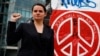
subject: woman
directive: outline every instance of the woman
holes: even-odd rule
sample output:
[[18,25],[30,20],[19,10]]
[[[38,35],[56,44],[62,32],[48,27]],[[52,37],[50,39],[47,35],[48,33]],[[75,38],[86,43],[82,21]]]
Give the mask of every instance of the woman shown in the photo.
[[20,48],[17,56],[53,56],[53,50],[54,48],[53,43],[53,39],[54,33],[52,29],[47,25],[46,25],[43,23],[44,19],[44,18],[46,15],[46,9],[44,5],[38,3],[34,5],[33,4],[32,11],[32,16],[33,18],[31,22],[29,23],[21,23],[17,29],[16,28],[16,24],[17,20],[21,18],[21,14],[17,13],[13,13],[11,16],[11,18],[9,22],[8,23],[7,39],[7,43],[8,45],[11,44],[17,43],[21,38],[21,48]]

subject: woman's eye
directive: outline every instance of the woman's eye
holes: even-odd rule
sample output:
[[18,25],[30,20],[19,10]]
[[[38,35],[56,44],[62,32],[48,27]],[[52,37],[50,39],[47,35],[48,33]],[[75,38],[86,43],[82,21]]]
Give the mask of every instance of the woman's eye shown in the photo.
[[34,12],[37,12],[37,10],[34,10]]
[[34,10],[34,12],[38,12],[42,13],[44,11],[40,10]]
[[39,10],[39,12],[44,12],[41,10]]

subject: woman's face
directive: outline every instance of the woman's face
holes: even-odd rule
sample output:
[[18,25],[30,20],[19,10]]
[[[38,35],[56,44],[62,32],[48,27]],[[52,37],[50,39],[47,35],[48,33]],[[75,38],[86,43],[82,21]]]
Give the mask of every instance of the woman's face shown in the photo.
[[46,12],[44,10],[42,6],[37,5],[35,6],[34,7],[32,13],[32,15],[35,20],[44,19],[45,15],[46,17]]

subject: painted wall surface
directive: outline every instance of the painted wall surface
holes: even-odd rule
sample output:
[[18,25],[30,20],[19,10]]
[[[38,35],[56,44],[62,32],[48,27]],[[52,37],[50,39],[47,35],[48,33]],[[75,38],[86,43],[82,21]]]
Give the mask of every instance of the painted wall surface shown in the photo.
[[54,30],[54,55],[57,56],[100,56],[100,0],[51,0],[52,13],[50,20],[51,29],[52,27]]

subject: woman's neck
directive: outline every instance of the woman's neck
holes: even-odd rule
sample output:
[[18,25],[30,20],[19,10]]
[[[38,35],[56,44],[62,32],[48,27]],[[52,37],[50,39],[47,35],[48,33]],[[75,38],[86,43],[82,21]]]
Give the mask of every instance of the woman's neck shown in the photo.
[[34,24],[38,33],[43,33],[43,29],[44,25],[43,26],[43,21],[34,21]]
[[37,25],[43,25],[43,20],[34,20],[34,24]]

